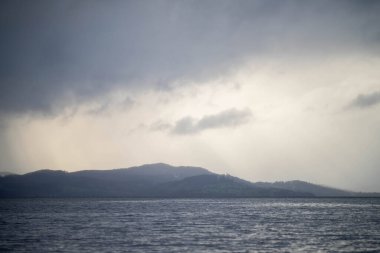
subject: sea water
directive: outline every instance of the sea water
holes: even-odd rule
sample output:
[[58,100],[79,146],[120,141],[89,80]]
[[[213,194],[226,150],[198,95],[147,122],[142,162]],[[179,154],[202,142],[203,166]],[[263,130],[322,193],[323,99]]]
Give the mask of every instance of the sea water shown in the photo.
[[140,200],[122,199],[6,199],[0,200],[0,252],[174,252],[380,252],[380,199],[372,198],[357,198],[263,199],[144,199]]

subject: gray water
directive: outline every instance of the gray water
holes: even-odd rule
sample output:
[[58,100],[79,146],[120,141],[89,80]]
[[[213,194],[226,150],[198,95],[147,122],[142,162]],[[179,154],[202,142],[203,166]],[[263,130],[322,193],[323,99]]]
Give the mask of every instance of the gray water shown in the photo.
[[88,199],[30,199],[28,200],[0,200],[0,252],[10,251],[15,252],[298,252],[380,252],[380,199],[164,199],[160,200]]

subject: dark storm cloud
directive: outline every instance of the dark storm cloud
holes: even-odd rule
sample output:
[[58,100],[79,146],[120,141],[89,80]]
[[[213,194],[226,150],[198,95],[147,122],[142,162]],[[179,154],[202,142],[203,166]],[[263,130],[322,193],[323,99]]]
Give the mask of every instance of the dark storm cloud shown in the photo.
[[244,124],[248,123],[252,116],[250,109],[238,110],[234,108],[233,109],[229,109],[213,115],[207,115],[198,120],[188,116],[178,120],[172,129],[172,133],[184,135],[189,134],[193,134],[201,132],[208,129],[235,127]]
[[362,109],[374,106],[380,103],[380,91],[375,92],[366,94],[361,94],[356,97],[351,103],[349,107],[352,108],[362,108]]
[[254,57],[270,54],[276,55],[293,54],[305,55],[344,51],[351,52],[356,50],[369,51],[378,49],[380,34],[380,1],[67,1],[12,1],[0,1],[0,113],[20,113],[31,112],[54,113],[68,105],[75,104],[104,95],[116,88],[138,89],[143,88],[169,88],[173,80],[208,78],[222,73],[226,70]]

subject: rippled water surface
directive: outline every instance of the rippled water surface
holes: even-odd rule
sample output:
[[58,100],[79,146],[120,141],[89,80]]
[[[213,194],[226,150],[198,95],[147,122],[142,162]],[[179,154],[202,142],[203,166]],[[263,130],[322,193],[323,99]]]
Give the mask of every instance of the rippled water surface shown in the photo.
[[352,252],[380,252],[380,199],[174,199],[152,200],[54,199],[30,199],[28,200],[0,200],[0,252],[8,251],[17,252],[49,252],[53,251],[68,252],[237,252],[317,252],[333,251]]

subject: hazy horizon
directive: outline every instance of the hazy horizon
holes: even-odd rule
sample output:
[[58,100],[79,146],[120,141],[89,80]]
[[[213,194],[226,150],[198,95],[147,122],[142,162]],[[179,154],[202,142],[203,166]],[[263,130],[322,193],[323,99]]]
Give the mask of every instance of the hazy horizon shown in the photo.
[[216,173],[226,173],[251,181],[277,181],[300,180],[355,191],[380,192],[380,70],[380,1],[112,1],[0,1],[0,30],[2,37],[0,48],[0,170],[21,174],[45,168],[70,171],[122,168],[160,162],[176,166],[200,166]]

